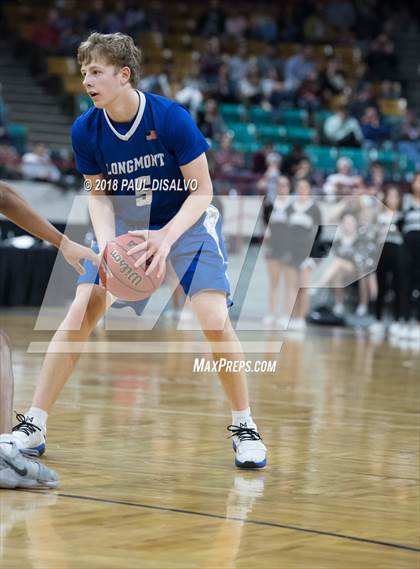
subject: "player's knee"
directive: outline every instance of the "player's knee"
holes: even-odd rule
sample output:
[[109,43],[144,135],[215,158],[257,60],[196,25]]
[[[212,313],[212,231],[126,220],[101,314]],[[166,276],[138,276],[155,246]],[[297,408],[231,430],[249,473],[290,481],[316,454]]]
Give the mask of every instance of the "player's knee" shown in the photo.
[[66,318],[67,324],[71,326],[80,327],[84,324],[93,325],[101,317],[106,308],[106,297],[105,292],[97,287],[94,287],[90,290],[86,290],[78,291],[68,314]]
[[219,315],[208,315],[205,320],[202,324],[203,331],[208,340],[213,341],[224,341],[229,334],[229,328],[226,316],[223,314]]

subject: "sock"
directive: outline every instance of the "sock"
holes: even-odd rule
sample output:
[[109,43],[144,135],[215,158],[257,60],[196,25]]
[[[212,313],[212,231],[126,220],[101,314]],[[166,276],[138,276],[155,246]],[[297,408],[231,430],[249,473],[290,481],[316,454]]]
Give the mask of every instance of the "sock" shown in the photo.
[[246,423],[248,427],[253,426],[254,426],[254,423],[252,419],[250,407],[247,408],[239,411],[232,410],[232,424],[238,426],[242,423]]
[[25,413],[25,417],[29,417],[35,425],[40,426],[45,433],[46,430],[46,425],[48,417],[48,413],[45,411],[39,408],[35,407],[30,407],[30,409]]

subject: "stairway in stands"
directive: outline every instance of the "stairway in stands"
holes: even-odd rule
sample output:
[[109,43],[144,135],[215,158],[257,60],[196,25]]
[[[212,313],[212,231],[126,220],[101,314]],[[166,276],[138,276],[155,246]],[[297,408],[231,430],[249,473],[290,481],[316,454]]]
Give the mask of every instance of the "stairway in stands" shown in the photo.
[[408,102],[408,106],[420,113],[420,34],[413,31],[399,37],[396,43],[396,49],[399,60],[399,64],[398,68],[400,77],[404,82],[406,86],[405,92]]
[[53,148],[71,148],[70,137],[71,118],[60,108],[58,99],[48,94],[30,75],[24,62],[17,60],[6,42],[0,42],[0,82],[2,86],[2,96],[8,109],[8,118],[13,123],[18,123],[28,128],[28,143],[42,142]]

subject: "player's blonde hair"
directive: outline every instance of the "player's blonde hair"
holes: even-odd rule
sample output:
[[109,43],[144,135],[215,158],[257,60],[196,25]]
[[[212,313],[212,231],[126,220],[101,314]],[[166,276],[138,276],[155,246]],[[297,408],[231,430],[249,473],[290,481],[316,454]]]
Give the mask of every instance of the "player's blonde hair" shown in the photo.
[[121,33],[103,34],[94,32],[78,47],[77,58],[80,65],[89,64],[94,58],[103,59],[108,63],[119,69],[125,67],[129,67],[131,72],[130,81],[131,85],[136,88],[140,80],[141,50],[135,46],[133,39],[129,36]]

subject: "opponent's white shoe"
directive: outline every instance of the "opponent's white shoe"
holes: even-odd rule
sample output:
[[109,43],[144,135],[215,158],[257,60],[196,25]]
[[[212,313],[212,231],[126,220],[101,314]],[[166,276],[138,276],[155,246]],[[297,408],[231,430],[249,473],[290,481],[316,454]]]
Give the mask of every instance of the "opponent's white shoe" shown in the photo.
[[232,433],[231,437],[233,440],[233,448],[235,452],[235,465],[240,468],[249,469],[256,469],[266,467],[266,458],[267,450],[257,430],[257,426],[252,422],[245,422],[238,425],[229,425],[226,429]]
[[0,441],[0,487],[12,489],[15,488],[35,488],[39,487],[56,488],[59,482],[58,475],[52,470],[40,463],[23,455],[14,442]]
[[29,456],[40,457],[45,453],[46,447],[45,441],[46,433],[46,427],[43,428],[33,423],[33,418],[22,414],[16,413],[16,418],[18,422],[13,428],[11,434],[4,434],[0,435],[0,442],[14,442],[21,452]]

